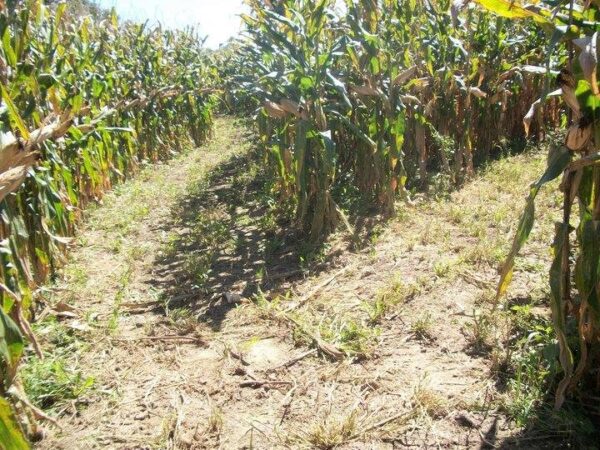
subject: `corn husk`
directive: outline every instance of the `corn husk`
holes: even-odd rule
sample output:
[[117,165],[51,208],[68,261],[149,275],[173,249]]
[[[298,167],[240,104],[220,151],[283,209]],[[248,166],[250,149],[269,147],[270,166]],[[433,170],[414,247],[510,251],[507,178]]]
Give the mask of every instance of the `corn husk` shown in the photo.
[[354,92],[360,95],[367,96],[379,96],[380,94],[378,90],[369,86],[359,86],[351,84],[349,85],[350,89]]
[[417,73],[418,67],[415,65],[407,69],[398,75],[392,82],[393,86],[402,86]]
[[288,112],[283,109],[277,104],[273,102],[267,100],[264,104],[264,108],[266,112],[269,117],[281,119],[286,117],[288,116]]
[[581,123],[577,123],[569,127],[566,138],[565,145],[570,151],[579,152],[585,149],[585,148],[590,141],[592,129],[591,124],[582,125]]

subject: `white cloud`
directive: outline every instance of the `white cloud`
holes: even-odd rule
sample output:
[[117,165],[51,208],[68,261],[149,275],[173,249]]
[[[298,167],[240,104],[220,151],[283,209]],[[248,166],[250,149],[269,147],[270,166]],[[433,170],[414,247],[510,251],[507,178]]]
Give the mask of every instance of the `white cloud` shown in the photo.
[[197,26],[201,35],[208,36],[206,45],[210,47],[215,48],[233,36],[237,36],[241,29],[241,21],[239,16],[246,8],[241,0],[129,0],[96,0],[101,6],[109,8],[115,7],[119,15],[124,18],[140,21],[150,20],[152,22],[159,22],[170,28],[180,28],[188,26]]

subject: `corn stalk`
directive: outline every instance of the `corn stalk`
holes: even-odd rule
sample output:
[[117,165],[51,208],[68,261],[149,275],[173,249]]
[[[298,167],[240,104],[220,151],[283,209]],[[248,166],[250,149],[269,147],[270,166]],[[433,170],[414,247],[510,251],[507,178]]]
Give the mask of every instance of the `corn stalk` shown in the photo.
[[[239,43],[235,59],[238,70],[229,84],[246,105],[257,104],[257,122],[283,210],[295,209],[295,224],[315,243],[334,228],[344,209],[354,214],[366,208],[388,215],[393,214],[398,196],[407,200],[414,189],[428,189],[432,172],[442,172],[456,184],[471,176],[476,166],[502,153],[505,140],[524,137],[521,121],[510,110],[527,111],[518,98],[530,98],[544,81],[548,69],[540,65],[544,60],[538,51],[538,37],[529,33],[528,26],[498,18],[465,1],[394,1],[388,0],[346,1],[343,7],[335,1],[248,1],[253,13],[245,17],[248,39]],[[531,130],[542,137],[545,124],[556,125],[560,119],[555,103],[532,119]],[[521,37],[517,47],[505,44],[510,35]]]
[[[598,370],[600,363],[600,173],[598,147],[600,140],[600,90],[596,81],[597,60],[597,25],[600,11],[597,3],[568,1],[540,3],[534,8],[526,8],[518,2],[478,0],[480,4],[497,14],[512,19],[532,19],[547,32],[549,43],[549,55],[554,56],[562,48],[577,49],[578,59],[558,57],[560,71],[556,77],[557,90],[551,95],[559,95],[569,109],[571,118],[564,143],[553,143],[546,172],[531,189],[526,208],[521,218],[511,252],[503,268],[497,295],[499,299],[506,291],[513,276],[515,258],[531,233],[535,217],[535,198],[543,185],[562,175],[563,215],[561,222],[557,223],[553,247],[554,258],[550,270],[551,305],[554,327],[560,350],[559,357],[564,376],[556,388],[555,406],[557,410],[564,404],[566,397],[583,391],[582,399],[591,399],[590,393],[599,392]],[[532,105],[524,121],[527,130],[536,111],[542,107],[544,96]],[[575,205],[579,209],[579,224],[575,229],[571,224]]]

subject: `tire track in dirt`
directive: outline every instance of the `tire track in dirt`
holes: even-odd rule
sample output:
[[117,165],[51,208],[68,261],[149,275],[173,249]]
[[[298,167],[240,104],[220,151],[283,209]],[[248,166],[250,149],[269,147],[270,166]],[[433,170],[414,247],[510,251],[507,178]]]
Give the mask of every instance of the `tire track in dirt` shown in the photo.
[[[356,252],[348,252],[349,243],[342,237],[333,238],[323,255],[306,265],[298,257],[304,246],[271,217],[260,182],[260,164],[248,157],[253,137],[241,123],[219,118],[215,139],[205,147],[146,173],[94,210],[51,301],[67,301],[88,320],[88,329],[76,333],[83,344],[76,357],[83,372],[95,377],[95,388],[83,398],[62,410],[63,431],[55,430],[38,447],[50,449],[239,448],[479,448],[494,440],[499,444],[513,433],[496,404],[502,393],[490,373],[490,355],[474,347],[469,331],[482,300],[489,299],[496,274],[490,257],[472,258],[467,251],[482,242],[456,220],[449,203],[423,201],[426,207],[412,206],[401,220],[391,221],[376,239]],[[467,187],[452,200],[458,205],[480,201],[474,194],[481,186]],[[315,346],[315,338],[345,354],[338,360]]]

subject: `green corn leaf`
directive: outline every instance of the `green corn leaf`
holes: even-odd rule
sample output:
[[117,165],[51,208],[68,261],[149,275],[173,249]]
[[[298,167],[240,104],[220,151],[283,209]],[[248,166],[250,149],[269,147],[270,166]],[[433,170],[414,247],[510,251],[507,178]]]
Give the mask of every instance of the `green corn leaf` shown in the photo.
[[11,45],[10,38],[10,31],[9,27],[6,27],[2,39],[3,48],[8,64],[13,67],[16,67],[17,63],[17,56],[14,50]]
[[579,80],[575,93],[583,114],[588,117],[596,119],[600,118],[600,100],[597,96],[593,94],[591,86],[589,82],[585,80]]
[[565,254],[564,256],[565,243],[569,237],[569,224],[561,223],[556,225],[556,238],[553,246],[555,255],[550,271],[551,305],[554,328],[558,340],[560,352],[559,355],[559,360],[564,371],[564,376],[557,388],[555,400],[555,408],[559,409],[565,401],[566,392],[570,384],[573,374],[574,361],[572,352],[568,343],[566,326],[565,309],[563,302],[566,287],[564,281],[564,266]]
[[113,7],[111,10],[110,15],[111,22],[112,26],[116,29],[118,26],[118,15],[116,10],[117,9]]
[[[15,369],[22,355],[24,348],[24,342],[20,332],[17,326],[14,322],[4,311],[0,306],[0,355],[11,372]],[[5,383],[9,383],[12,380],[5,380]]]
[[348,108],[352,108],[352,104],[348,96],[348,93],[345,84],[334,76],[328,69],[326,75],[332,85],[341,97]]
[[298,26],[298,25],[293,22],[289,19],[268,9],[263,10],[266,16],[271,18],[287,26],[293,31],[297,33],[301,33],[302,31]]
[[580,254],[575,267],[575,280],[583,302],[588,302],[595,314],[597,318],[600,318],[600,306],[598,300],[598,293],[597,288],[599,280],[600,244],[600,221],[594,221],[588,216],[583,218],[580,227]]
[[24,435],[12,408],[8,401],[4,398],[0,397],[0,447],[4,450],[28,450],[31,448]]
[[67,6],[67,2],[60,2],[56,8],[55,15],[55,25],[57,28],[60,27]]
[[357,126],[353,123],[346,117],[339,113],[332,111],[332,112],[342,123],[348,127],[353,134],[364,142],[374,151],[377,149],[377,144],[364,132]]
[[323,147],[325,150],[325,155],[324,162],[326,167],[324,171],[326,173],[332,171],[336,163],[337,158],[336,151],[336,146],[331,134],[330,130],[319,133],[322,143]]
[[30,136],[29,132],[18,111],[16,107],[8,93],[4,85],[0,85],[0,91],[2,95],[2,99],[7,106],[9,115],[12,120],[15,124],[17,128],[21,133],[21,135],[24,139],[29,140]]
[[519,1],[515,0],[476,0],[477,3],[488,10],[503,17],[511,19],[518,19],[533,18],[538,24],[545,25],[551,25],[551,23],[543,16],[520,6]]
[[296,175],[297,185],[299,192],[306,192],[307,181],[305,174],[305,162],[307,146],[307,135],[309,126],[307,121],[301,120],[297,123],[294,151],[294,157],[296,164],[297,171]]
[[510,252],[501,270],[500,280],[497,289],[496,300],[499,300],[501,296],[505,294],[512,279],[514,267],[514,260],[527,240],[533,227],[535,219],[535,200],[542,186],[547,183],[557,178],[566,168],[570,162],[571,158],[569,150],[562,146],[551,153],[546,171],[538,181],[532,186],[529,196],[527,200],[525,209],[520,219]]

